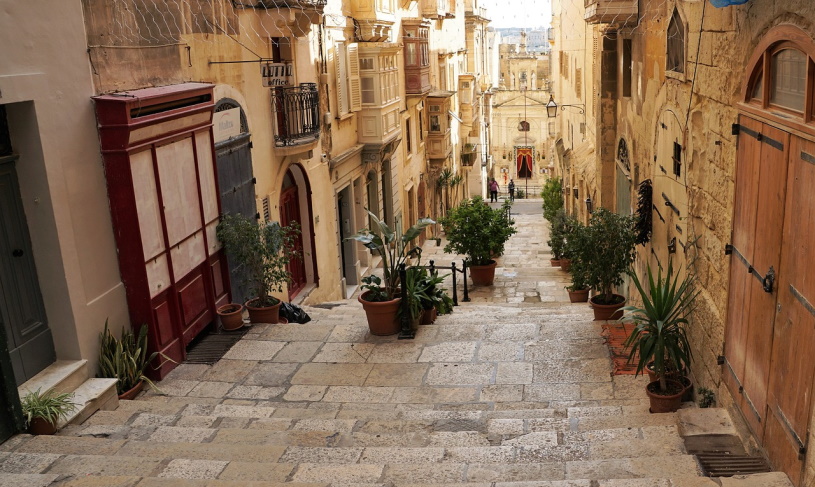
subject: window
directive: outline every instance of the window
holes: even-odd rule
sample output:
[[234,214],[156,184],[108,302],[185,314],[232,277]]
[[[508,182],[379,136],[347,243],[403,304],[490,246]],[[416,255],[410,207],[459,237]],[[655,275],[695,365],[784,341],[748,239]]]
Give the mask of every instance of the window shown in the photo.
[[373,76],[362,76],[361,79],[361,96],[363,104],[375,104],[375,82]]
[[632,39],[623,39],[622,58],[622,97],[631,97],[632,85],[632,73],[633,69],[632,52]]
[[673,147],[673,174],[677,177],[681,177],[681,169],[682,163],[681,159],[682,153],[682,146],[678,142],[674,142]]
[[798,112],[803,112],[805,103],[807,68],[807,55],[795,49],[784,49],[772,55],[770,67],[770,103],[785,108]]
[[360,70],[373,70],[374,68],[374,59],[369,57],[365,57],[367,58],[360,58]]
[[429,131],[437,133],[442,131],[441,130],[440,117],[439,115],[432,115],[428,118],[430,118],[430,126]]
[[412,149],[412,142],[411,123],[409,117],[405,122],[405,136],[406,146],[408,154],[412,154],[413,150]]
[[684,74],[685,54],[685,27],[677,9],[674,9],[667,31],[667,61],[666,70]]
[[423,114],[421,110],[420,111],[419,109],[417,118],[418,122],[418,126],[419,138],[420,141],[423,141],[423,130],[424,132],[423,125]]
[[582,100],[582,68],[576,68],[575,70],[574,83],[575,91],[578,99]]

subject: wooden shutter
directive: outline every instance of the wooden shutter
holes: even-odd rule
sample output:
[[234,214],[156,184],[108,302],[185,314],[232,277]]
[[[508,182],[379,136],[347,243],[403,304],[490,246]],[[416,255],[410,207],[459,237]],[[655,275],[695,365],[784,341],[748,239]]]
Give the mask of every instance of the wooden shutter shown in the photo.
[[582,68],[575,68],[575,75],[574,79],[575,89],[576,95],[579,100],[582,100]]
[[347,55],[349,78],[348,89],[349,87],[350,111],[360,111],[362,106],[361,95],[360,69],[359,65],[358,48],[358,43],[352,43],[348,45]]
[[342,115],[348,112],[348,108],[347,92],[348,86],[346,68],[345,44],[341,42],[336,44],[335,49],[335,68],[337,80],[336,88],[338,115]]

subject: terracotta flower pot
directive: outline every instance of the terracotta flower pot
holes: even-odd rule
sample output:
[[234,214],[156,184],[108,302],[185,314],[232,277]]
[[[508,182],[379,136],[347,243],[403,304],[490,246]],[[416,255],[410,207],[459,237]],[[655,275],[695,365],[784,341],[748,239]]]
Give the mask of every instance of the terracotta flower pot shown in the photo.
[[588,302],[589,289],[584,289],[582,290],[574,290],[576,291],[567,290],[569,295],[570,301],[572,303]]
[[383,336],[397,334],[400,330],[401,326],[397,314],[401,302],[401,298],[397,298],[389,301],[379,302],[375,302],[364,300],[370,291],[366,291],[357,298],[362,305],[366,313],[368,323],[371,334]]
[[625,305],[626,301],[623,296],[615,294],[614,296],[618,297],[620,301],[619,303],[609,305],[605,304],[598,304],[596,301],[597,295],[593,296],[589,301],[590,302],[594,312],[595,321],[604,320],[616,320],[622,318],[623,314],[621,308]]
[[249,314],[250,322],[254,324],[259,323],[266,323],[275,324],[279,322],[279,311],[282,301],[278,300],[276,305],[265,307],[260,307],[252,306],[251,303],[255,302],[259,299],[257,297],[246,302],[245,305]]
[[242,314],[244,309],[243,305],[235,303],[230,303],[219,307],[216,311],[220,318],[223,329],[227,331],[237,330],[243,326],[243,318]]
[[685,389],[680,382],[672,380],[667,380],[667,394],[663,394],[659,392],[659,381],[650,382],[646,387],[646,392],[650,401],[650,413],[657,413],[675,412],[681,406],[681,399]]
[[44,418],[38,417],[33,417],[29,423],[28,432],[33,435],[53,435],[57,430],[56,422],[52,422]]
[[437,317],[437,309],[433,308],[423,310],[422,320],[421,324],[428,325],[434,323]]
[[571,259],[567,259],[563,258],[560,260],[560,264],[561,270],[568,272],[570,270],[571,264]]
[[561,266],[561,261],[562,260],[553,258],[549,260],[552,267],[557,267]]
[[468,266],[473,285],[490,286],[494,283],[495,270],[497,263],[493,260],[490,264],[478,266],[474,265]]
[[137,383],[129,390],[124,392],[118,396],[118,400],[131,400],[135,399],[142,390],[143,390],[144,382],[143,380]]

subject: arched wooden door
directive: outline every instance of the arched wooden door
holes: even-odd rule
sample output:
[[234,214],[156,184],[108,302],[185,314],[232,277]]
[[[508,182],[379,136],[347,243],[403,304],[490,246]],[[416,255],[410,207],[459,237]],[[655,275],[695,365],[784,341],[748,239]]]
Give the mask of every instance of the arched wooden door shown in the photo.
[[[291,281],[289,285],[289,297],[290,299],[297,295],[303,288],[306,284],[307,280],[304,257],[304,249],[302,232],[299,232],[295,239],[295,253],[291,258],[286,270],[291,274]],[[303,227],[301,220],[299,202],[299,194],[297,184],[282,191],[280,201],[281,225],[286,226],[295,221],[302,230]]]

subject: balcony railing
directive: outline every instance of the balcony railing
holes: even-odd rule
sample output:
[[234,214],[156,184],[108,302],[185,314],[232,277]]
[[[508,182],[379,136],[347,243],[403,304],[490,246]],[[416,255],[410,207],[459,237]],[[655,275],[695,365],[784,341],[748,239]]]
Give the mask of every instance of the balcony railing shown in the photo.
[[320,130],[319,99],[316,83],[302,83],[299,87],[277,88],[272,89],[272,108],[276,131],[274,135],[275,143],[277,147],[293,146],[310,142],[319,137]]
[[326,6],[328,0],[261,0],[259,5],[269,8],[273,7],[284,8],[322,8]]

